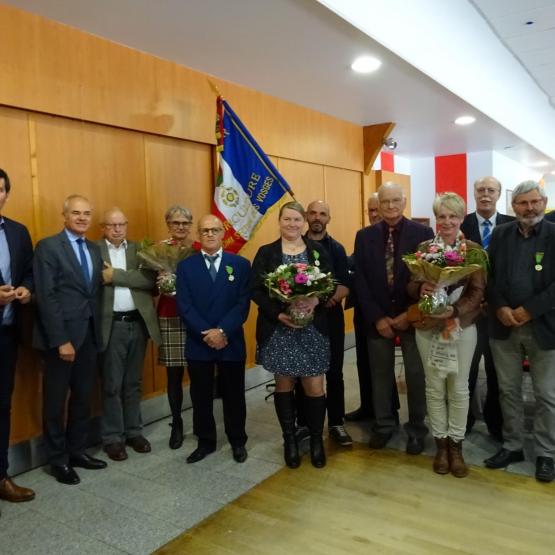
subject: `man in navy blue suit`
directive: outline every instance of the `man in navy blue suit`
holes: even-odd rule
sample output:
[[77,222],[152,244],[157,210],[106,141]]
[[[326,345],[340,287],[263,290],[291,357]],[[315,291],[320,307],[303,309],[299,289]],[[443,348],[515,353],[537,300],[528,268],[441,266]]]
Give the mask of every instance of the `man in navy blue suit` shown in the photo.
[[428,430],[424,423],[426,410],[424,370],[416,345],[414,333],[407,320],[407,308],[413,301],[408,297],[407,286],[410,275],[401,257],[405,254],[415,252],[420,242],[433,238],[434,234],[430,228],[402,216],[407,202],[402,187],[395,183],[383,183],[378,192],[382,221],[358,231],[355,242],[355,291],[365,322],[371,373],[372,395],[375,419],[369,443],[370,448],[377,449],[383,448],[391,438],[397,425],[393,404],[394,384],[394,363],[395,337],[400,339],[405,369],[409,420],[405,425],[408,438],[406,449],[408,454],[420,454],[424,448],[424,440]]
[[28,230],[24,225],[2,216],[1,212],[10,192],[10,180],[5,171],[0,168],[0,499],[13,502],[29,501],[36,496],[32,490],[17,486],[8,476],[8,451],[10,428],[11,400],[14,384],[18,340],[17,325],[20,305],[30,302],[33,285],[32,260],[33,255],[32,244]]
[[247,460],[245,423],[246,419],[245,384],[245,366],[246,352],[243,325],[247,318],[250,306],[250,262],[243,257],[222,251],[222,242],[224,234],[223,224],[216,216],[208,215],[199,219],[198,230],[201,251],[178,264],[176,285],[178,311],[185,324],[187,331],[185,351],[190,379],[190,391],[193,407],[193,427],[198,439],[198,447],[187,457],[187,463],[198,462],[216,450],[216,427],[213,414],[213,396],[215,367],[217,367],[221,386],[225,431],[231,446],[234,460],[241,463]]

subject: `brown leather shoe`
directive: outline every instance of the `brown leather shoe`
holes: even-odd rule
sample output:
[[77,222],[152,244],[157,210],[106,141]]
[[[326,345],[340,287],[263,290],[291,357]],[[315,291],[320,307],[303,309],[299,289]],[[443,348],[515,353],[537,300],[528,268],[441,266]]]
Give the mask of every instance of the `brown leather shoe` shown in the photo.
[[120,442],[114,442],[116,443],[106,444],[103,449],[111,460],[118,461],[122,461],[127,459],[128,457],[124,444]]
[[468,476],[468,468],[464,460],[462,453],[462,440],[457,442],[450,438],[449,439],[449,462],[450,470],[453,476],[460,478]]
[[8,477],[0,480],[0,499],[11,502],[24,502],[29,501],[35,498],[35,492],[31,489],[18,486]]
[[437,449],[436,454],[433,461],[433,468],[434,472],[444,475],[449,473],[450,469],[448,451],[448,438],[437,438],[436,436],[435,441]]
[[140,435],[135,437],[126,439],[126,444],[132,447],[133,450],[139,453],[146,453],[151,452],[151,445],[147,439],[144,436]]

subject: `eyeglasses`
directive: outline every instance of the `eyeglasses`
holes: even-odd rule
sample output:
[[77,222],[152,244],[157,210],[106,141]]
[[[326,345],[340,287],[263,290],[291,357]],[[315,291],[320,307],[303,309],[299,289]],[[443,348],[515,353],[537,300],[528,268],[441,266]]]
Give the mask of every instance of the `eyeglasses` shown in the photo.
[[495,188],[480,187],[476,189],[476,193],[479,195],[485,195],[483,194],[493,195],[500,192],[499,190]]
[[103,226],[109,229],[123,228],[128,225],[128,222],[124,222],[122,223],[104,223]]
[[530,206],[534,208],[540,207],[543,203],[545,199],[533,199],[535,200],[526,201],[522,200],[518,201],[513,201],[513,205],[523,208]]
[[193,222],[191,221],[168,221],[168,225],[172,226],[173,227],[187,227],[191,226]]
[[221,228],[203,228],[199,230],[199,231],[202,236],[207,236],[211,234],[216,235],[223,231],[223,229]]
[[402,204],[403,200],[403,198],[393,198],[395,199],[381,200],[380,201],[380,205],[386,206],[391,205],[398,205]]

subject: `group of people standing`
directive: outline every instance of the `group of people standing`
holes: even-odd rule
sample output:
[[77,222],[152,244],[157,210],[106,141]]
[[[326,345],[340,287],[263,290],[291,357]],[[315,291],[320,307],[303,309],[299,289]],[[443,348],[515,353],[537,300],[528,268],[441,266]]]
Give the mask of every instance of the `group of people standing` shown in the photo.
[[[468,404],[476,386],[480,359],[484,358],[488,389],[484,409],[484,419],[493,438],[504,446],[484,463],[489,468],[501,468],[524,460],[522,395],[523,361],[527,357],[536,400],[534,431],[537,480],[548,483],[555,478],[553,459],[555,454],[555,383],[553,379],[555,283],[551,261],[555,228],[552,213],[544,217],[547,201],[544,187],[533,181],[522,182],[512,192],[513,217],[497,213],[496,205],[501,193],[501,184],[491,176],[474,182],[476,212],[467,215],[464,200],[453,192],[437,195],[433,205],[438,234],[427,227],[404,218],[405,199],[401,187],[393,183],[384,184],[368,202],[370,225],[357,233],[354,256],[356,304],[355,321],[357,341],[365,344],[366,349],[357,347],[357,365],[361,386],[361,407],[345,416],[350,422],[373,417],[369,446],[375,449],[383,448],[390,439],[398,421],[393,352],[396,341],[400,342],[405,370],[409,419],[405,426],[408,437],[406,449],[410,455],[422,452],[427,431],[423,418],[427,413],[437,447],[433,465],[434,472],[464,477],[469,471],[462,454],[462,444],[466,433],[472,429],[475,418]],[[483,249],[488,252],[489,270],[476,272],[449,288],[450,293],[459,288],[460,295],[439,314],[411,316],[418,299],[437,291],[437,283],[414,280],[402,260],[403,255],[425,250],[431,243],[452,246],[464,241],[466,249]],[[456,372],[442,373],[429,361],[433,336],[454,320],[459,330],[452,340],[456,346]]]
[[[462,477],[469,473],[462,454],[462,440],[475,421],[468,404],[476,384],[479,361],[484,357],[489,391],[483,413],[491,435],[505,444],[485,463],[498,469],[522,460],[522,358],[527,354],[537,403],[534,433],[536,448],[536,477],[542,481],[553,481],[555,441],[555,382],[552,376],[555,348],[555,267],[552,263],[555,225],[543,218],[547,202],[543,187],[534,182],[523,182],[513,191],[512,206],[517,219],[496,212],[502,185],[490,176],[474,183],[477,212],[467,215],[464,200],[454,193],[440,194],[432,204],[439,232],[402,216],[407,200],[400,185],[386,182],[368,201],[369,225],[357,233],[351,271],[344,247],[327,233],[331,208],[323,201],[312,201],[305,210],[297,201],[284,204],[279,211],[279,239],[260,248],[252,262],[223,250],[224,225],[214,214],[199,219],[197,232],[200,249],[177,265],[176,295],[161,294],[156,308],[152,298],[160,275],[141,266],[135,243],[127,239],[127,218],[119,207],[105,211],[101,221],[103,238],[96,243],[85,238],[92,221],[92,205],[82,195],[70,195],[63,204],[64,231],[38,241],[34,254],[29,233],[23,225],[0,215],[0,499],[26,502],[34,497],[34,491],[16,485],[7,473],[7,451],[21,307],[34,297],[37,311],[33,342],[44,360],[43,389],[44,440],[52,475],[63,484],[80,483],[75,468],[103,469],[107,462],[87,455],[91,400],[99,360],[103,387],[102,439],[104,451],[114,462],[127,459],[126,446],[142,454],[152,450],[143,434],[140,409],[142,368],[148,337],[159,345],[159,362],[167,368],[168,396],[172,417],[169,446],[175,450],[183,445],[182,388],[184,369],[188,367],[197,448],[187,457],[187,463],[198,463],[216,449],[216,426],[212,410],[216,371],[223,403],[225,430],[235,462],[246,461],[245,349],[244,326],[252,299],[258,307],[256,333],[258,362],[275,376],[275,410],[283,432],[285,463],[292,468],[300,466],[299,440],[309,436],[311,463],[319,469],[327,464],[322,434],[327,411],[329,436],[343,447],[353,444],[343,422],[373,417],[369,445],[373,450],[385,447],[399,423],[394,361],[396,344],[401,346],[407,386],[407,454],[420,454],[425,448],[427,414],[437,448],[432,468],[438,473]],[[437,289],[436,284],[413,279],[401,257],[426,247],[431,241],[453,246],[459,242],[489,252],[490,270],[476,272],[455,285],[463,291],[442,313],[411,318],[411,306]],[[271,297],[264,278],[282,264],[315,264],[333,275],[337,285],[330,298],[304,300],[304,310],[314,315],[312,323],[301,327],[290,318],[286,304]],[[354,304],[361,407],[345,416],[343,373],[344,330],[343,301],[349,294]],[[461,331],[455,336],[458,371],[443,376],[428,362],[432,337],[448,321],[456,321]],[[174,205],[165,213],[171,244],[189,245],[193,218],[189,209]],[[0,212],[10,193],[9,176],[0,169]]]

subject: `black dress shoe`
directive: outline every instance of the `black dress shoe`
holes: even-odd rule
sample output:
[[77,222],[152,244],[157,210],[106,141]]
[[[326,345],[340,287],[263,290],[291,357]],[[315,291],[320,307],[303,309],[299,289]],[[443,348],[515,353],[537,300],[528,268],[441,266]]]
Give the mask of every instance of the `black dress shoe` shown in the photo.
[[406,453],[412,455],[417,455],[422,453],[424,449],[425,443],[425,438],[421,437],[422,438],[411,436],[409,436],[406,446]]
[[147,453],[151,452],[151,444],[144,436],[141,435],[126,439],[126,444],[130,446],[135,452],[140,453]]
[[486,467],[494,469],[504,468],[511,464],[524,461],[524,454],[522,450],[511,451],[502,447],[496,454],[489,458],[484,461]]
[[63,484],[71,485],[75,485],[80,483],[80,479],[78,475],[71,466],[66,464],[62,465],[51,465],[51,475],[59,482]]
[[371,449],[381,449],[385,447],[387,443],[391,438],[393,434],[392,433],[384,434],[377,432],[371,432],[369,442],[368,444]]
[[345,415],[345,420],[351,422],[355,422],[369,419],[373,418],[373,414],[371,412],[364,409],[361,407]]
[[243,446],[233,446],[232,448],[232,452],[233,458],[236,462],[241,463],[245,462],[248,456],[247,449]]
[[103,469],[107,467],[107,463],[103,460],[97,459],[85,453],[70,457],[69,462],[72,467],[78,467],[93,470]]
[[554,462],[552,458],[548,457],[538,456],[536,459],[536,469],[535,476],[538,481],[545,482],[552,482],[555,478],[555,473]]
[[190,464],[198,462],[204,459],[208,455],[215,451],[215,447],[210,448],[203,446],[199,446],[187,457],[186,462]]

